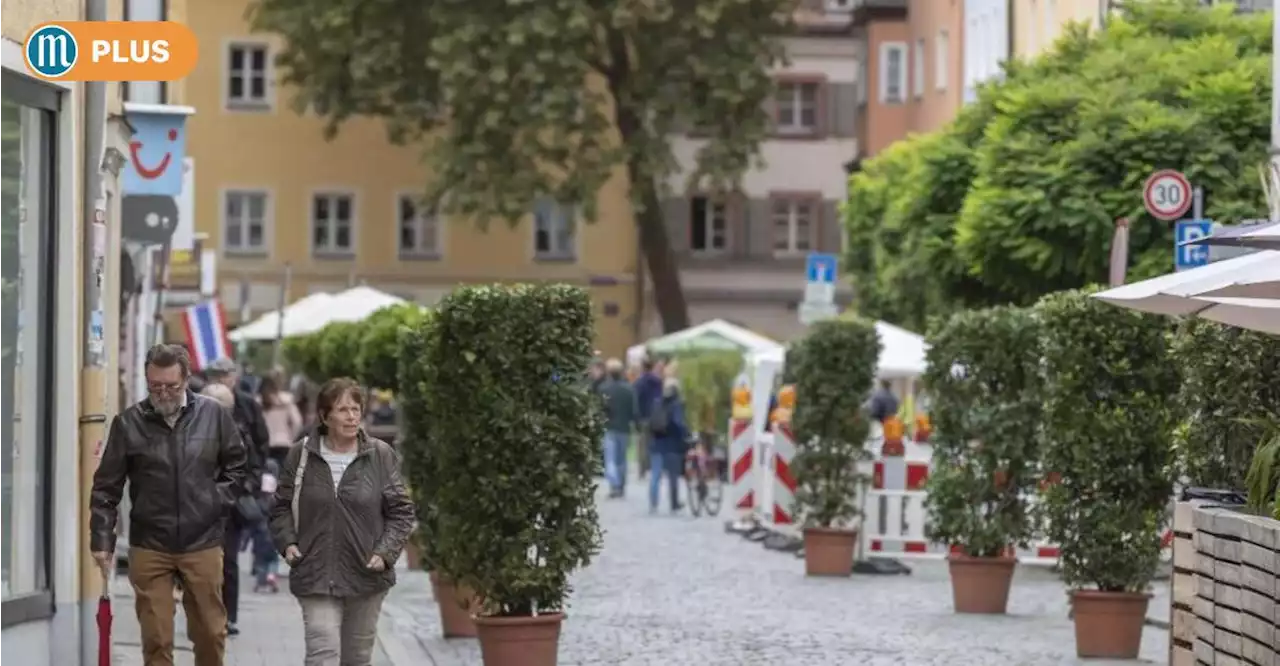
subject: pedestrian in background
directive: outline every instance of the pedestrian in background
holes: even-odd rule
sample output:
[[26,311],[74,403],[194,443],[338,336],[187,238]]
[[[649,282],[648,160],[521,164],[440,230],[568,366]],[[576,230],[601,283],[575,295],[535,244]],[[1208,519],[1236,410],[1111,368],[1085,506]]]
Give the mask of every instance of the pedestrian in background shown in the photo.
[[[255,592],[269,592],[274,594],[279,591],[277,578],[279,558],[271,536],[269,520],[264,519],[255,525],[253,536],[253,574],[255,578]],[[267,461],[258,498],[264,514],[269,517],[274,507],[274,496],[278,488],[280,468],[276,461],[272,459]]]
[[262,408],[253,395],[239,389],[239,367],[233,359],[222,357],[212,362],[204,372],[210,385],[219,384],[231,390],[233,397],[232,414],[235,421],[246,434],[249,497],[255,501],[242,504],[230,513],[224,536],[224,585],[223,596],[228,618],[228,634],[238,636],[238,607],[240,584],[240,569],[238,554],[247,544],[255,523],[263,518],[257,510],[256,497],[260,487],[265,462],[269,455],[269,437]]
[[619,359],[611,358],[605,363],[606,376],[599,390],[605,404],[606,428],[603,443],[606,477],[610,485],[610,498],[619,498],[625,495],[627,460],[627,451],[631,435],[638,418],[636,399],[632,386],[625,380],[623,363]]
[[637,459],[638,478],[643,480],[650,467],[650,444],[653,436],[648,424],[650,413],[662,393],[663,381],[664,359],[656,359],[646,356],[642,362],[643,372],[633,385],[638,407],[638,418],[640,423],[639,434],[637,438]]
[[222,596],[225,508],[236,503],[246,489],[246,450],[233,419],[218,403],[189,391],[190,361],[186,350],[180,346],[160,344],[147,351],[144,367],[149,397],[123,411],[112,421],[101,460],[94,478],[90,501],[90,549],[97,564],[106,570],[114,557],[117,510],[127,482],[130,494],[129,540],[130,546],[129,579],[134,591],[145,666],[173,665],[175,598],[175,578],[182,579],[183,599],[196,666],[222,666],[227,626]]
[[678,513],[683,507],[679,500],[679,481],[683,473],[684,460],[689,438],[689,430],[685,416],[685,406],[680,394],[678,381],[672,377],[664,381],[661,397],[656,400],[649,419],[652,436],[650,453],[651,463],[649,485],[650,513],[656,513],[659,501],[660,482],[664,472],[667,476],[671,513]]
[[268,441],[268,457],[279,465],[283,465],[284,460],[297,437],[302,431],[304,426],[302,416],[291,393],[282,389],[277,376],[266,376],[260,383],[258,397],[262,410]]
[[356,381],[339,377],[323,384],[316,399],[318,421],[315,431],[296,444],[288,455],[274,499],[270,529],[276,546],[290,567],[289,590],[298,598],[304,620],[306,649],[304,666],[371,666],[378,619],[385,594],[395,583],[394,566],[415,524],[415,510],[400,475],[400,457],[389,444],[366,435],[362,427],[364,395]]

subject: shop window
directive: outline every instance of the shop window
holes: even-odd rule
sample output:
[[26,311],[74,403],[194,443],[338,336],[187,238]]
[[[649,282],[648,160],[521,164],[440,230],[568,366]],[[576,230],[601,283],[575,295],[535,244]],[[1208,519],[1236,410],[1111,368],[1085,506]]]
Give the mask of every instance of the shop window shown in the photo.
[[52,299],[56,270],[53,233],[56,228],[55,192],[56,156],[54,108],[45,108],[47,89],[5,71],[5,94],[0,104],[3,131],[0,137],[0,204],[2,295],[0,299],[0,400],[2,404],[0,444],[3,448],[2,549],[4,620],[5,626],[52,612],[49,594],[50,495],[53,433],[50,392],[54,330]]

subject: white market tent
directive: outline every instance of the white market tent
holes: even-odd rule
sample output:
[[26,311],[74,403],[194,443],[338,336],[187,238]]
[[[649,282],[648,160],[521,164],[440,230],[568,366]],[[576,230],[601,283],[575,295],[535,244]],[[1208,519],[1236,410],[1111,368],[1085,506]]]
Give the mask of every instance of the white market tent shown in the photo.
[[[878,363],[877,377],[883,379],[914,378],[924,374],[927,366],[926,357],[928,346],[923,336],[885,322],[877,321],[875,325],[882,347]],[[752,356],[750,360],[752,364],[765,360],[781,366],[784,360],[785,348]]]
[[748,355],[776,350],[780,353],[785,348],[776,341],[721,319],[715,319],[698,325],[653,339],[629,348],[626,355],[627,363],[632,365],[639,364],[643,359],[647,351],[670,353],[682,350],[720,350],[739,351]]
[[315,316],[297,322],[296,326],[290,327],[286,316],[286,325],[293,335],[304,335],[317,331],[330,323],[339,322],[358,322],[367,318],[375,312],[386,307],[402,304],[407,301],[398,297],[367,286],[357,286],[333,296],[324,309]]
[[[329,306],[334,297],[327,293],[316,293],[305,297],[285,307],[283,311],[285,324],[284,337],[291,335],[291,328],[299,322],[308,321],[322,315]],[[274,340],[280,331],[278,322],[282,311],[274,310],[263,315],[254,321],[239,327],[229,333],[229,337],[232,342]]]

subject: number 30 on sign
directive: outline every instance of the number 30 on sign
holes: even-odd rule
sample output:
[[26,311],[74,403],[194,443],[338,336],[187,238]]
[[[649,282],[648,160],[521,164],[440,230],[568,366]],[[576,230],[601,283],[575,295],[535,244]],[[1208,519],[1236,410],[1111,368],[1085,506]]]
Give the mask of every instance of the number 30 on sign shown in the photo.
[[1186,176],[1176,170],[1160,170],[1152,174],[1145,182],[1143,193],[1144,203],[1147,211],[1154,217],[1161,220],[1169,221],[1181,218],[1192,205],[1192,187]]

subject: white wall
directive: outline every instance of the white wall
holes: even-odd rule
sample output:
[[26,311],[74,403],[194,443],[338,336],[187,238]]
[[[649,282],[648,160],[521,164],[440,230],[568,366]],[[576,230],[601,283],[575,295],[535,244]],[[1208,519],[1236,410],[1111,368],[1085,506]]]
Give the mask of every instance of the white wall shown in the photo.
[[[829,138],[820,140],[767,140],[760,145],[766,167],[749,171],[743,178],[742,186],[744,193],[751,197],[763,197],[774,190],[819,191],[829,200],[843,200],[847,193],[846,175],[843,165],[857,155],[857,140],[852,138]],[[677,137],[672,142],[673,151],[681,170],[668,179],[673,191],[684,192],[686,173],[694,166],[696,152],[706,140]]]

